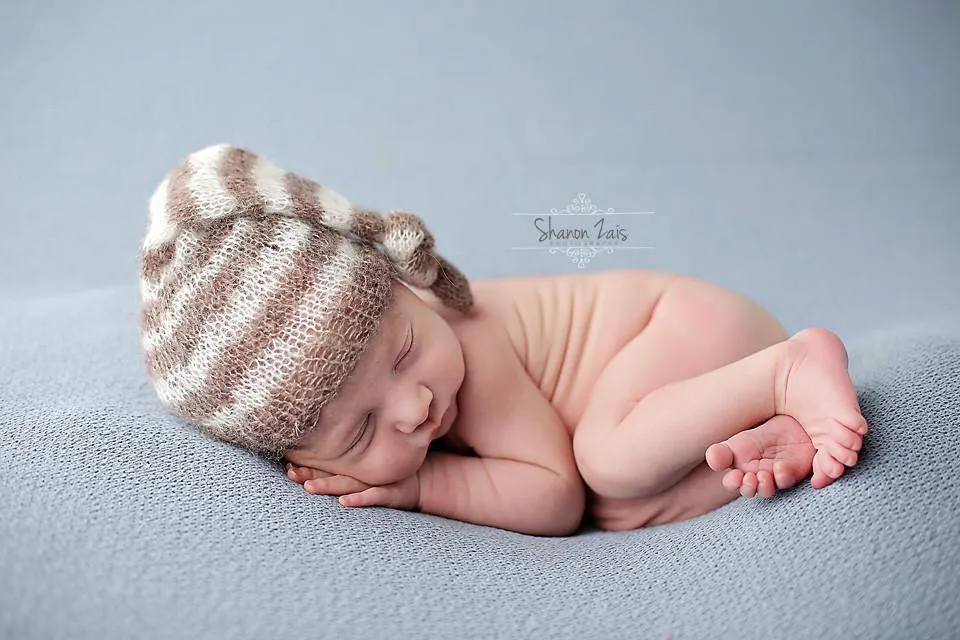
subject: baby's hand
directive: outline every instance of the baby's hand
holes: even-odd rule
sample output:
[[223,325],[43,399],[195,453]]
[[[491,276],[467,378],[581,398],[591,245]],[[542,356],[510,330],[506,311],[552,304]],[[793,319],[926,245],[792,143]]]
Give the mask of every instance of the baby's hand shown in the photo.
[[293,481],[303,485],[307,493],[325,495],[338,495],[340,505],[351,507],[370,506],[383,506],[397,509],[416,510],[419,503],[419,481],[417,475],[398,482],[382,486],[372,486],[348,476],[332,474],[313,468],[294,465],[287,462],[286,467],[288,477]]

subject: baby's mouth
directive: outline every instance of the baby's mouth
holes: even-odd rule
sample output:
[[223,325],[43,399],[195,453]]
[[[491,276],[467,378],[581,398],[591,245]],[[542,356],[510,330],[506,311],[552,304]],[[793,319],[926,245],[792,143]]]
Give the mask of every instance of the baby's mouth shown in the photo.
[[428,416],[425,422],[418,427],[418,430],[422,430],[428,432],[428,438],[427,445],[435,439],[441,428],[446,411],[435,418],[428,413]]
[[453,408],[452,402],[437,418],[434,426],[431,432],[431,442],[439,436],[444,428],[444,423]]
[[438,424],[431,420],[429,412],[426,420],[425,420],[414,429],[413,433],[419,435],[425,434],[426,437],[423,446],[427,446],[432,440]]

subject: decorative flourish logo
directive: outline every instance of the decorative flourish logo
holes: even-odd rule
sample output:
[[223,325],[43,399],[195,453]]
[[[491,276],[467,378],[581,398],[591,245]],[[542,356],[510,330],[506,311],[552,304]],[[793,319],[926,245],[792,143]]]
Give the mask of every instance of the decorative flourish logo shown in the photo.
[[617,249],[653,249],[649,246],[628,245],[630,230],[626,228],[625,220],[609,221],[607,216],[653,215],[653,211],[641,211],[619,212],[611,208],[602,209],[595,205],[587,194],[580,193],[562,209],[553,208],[547,213],[516,212],[511,215],[533,217],[532,227],[536,235],[537,244],[533,246],[512,247],[513,250],[545,250],[552,254],[559,253],[569,258],[581,269],[600,253],[612,254]]

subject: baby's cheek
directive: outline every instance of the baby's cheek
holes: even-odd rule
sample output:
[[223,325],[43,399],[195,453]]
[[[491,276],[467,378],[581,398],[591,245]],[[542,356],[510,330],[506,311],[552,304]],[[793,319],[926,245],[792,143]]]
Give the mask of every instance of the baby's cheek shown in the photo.
[[395,483],[408,478],[416,473],[423,461],[423,455],[413,456],[408,452],[389,447],[381,447],[375,452],[371,450],[362,462],[362,468],[358,468],[357,473],[362,473],[365,478],[355,477],[368,484],[378,486]]

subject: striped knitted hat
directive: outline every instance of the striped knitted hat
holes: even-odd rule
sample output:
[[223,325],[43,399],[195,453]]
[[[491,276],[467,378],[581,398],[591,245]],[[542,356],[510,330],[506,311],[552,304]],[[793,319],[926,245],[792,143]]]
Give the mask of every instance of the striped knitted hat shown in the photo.
[[435,241],[418,216],[407,212],[379,213],[353,205],[337,192],[282,169],[247,150],[219,144],[192,153],[162,181],[149,202],[149,225],[140,256],[140,338],[150,384],[165,407],[209,435],[277,460],[314,425],[324,404],[334,396],[379,328],[384,311],[391,302],[395,278],[433,292],[447,306],[467,314],[473,302],[468,280],[457,268],[433,251]]

